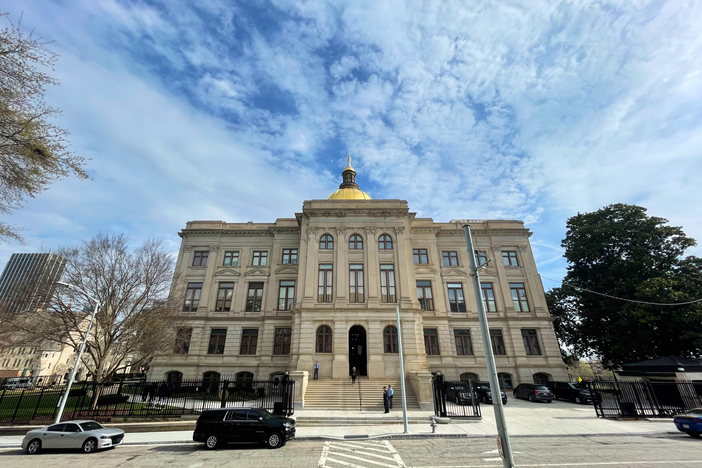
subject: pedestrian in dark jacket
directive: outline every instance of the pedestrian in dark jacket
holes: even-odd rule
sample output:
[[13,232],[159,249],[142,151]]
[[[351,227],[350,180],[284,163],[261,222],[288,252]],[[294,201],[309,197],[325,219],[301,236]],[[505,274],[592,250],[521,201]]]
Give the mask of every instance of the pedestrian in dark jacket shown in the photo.
[[383,387],[383,399],[384,409],[384,413],[389,413],[389,401],[388,396],[387,387]]
[[355,385],[356,380],[357,376],[357,372],[355,367],[353,367],[351,371],[352,385]]

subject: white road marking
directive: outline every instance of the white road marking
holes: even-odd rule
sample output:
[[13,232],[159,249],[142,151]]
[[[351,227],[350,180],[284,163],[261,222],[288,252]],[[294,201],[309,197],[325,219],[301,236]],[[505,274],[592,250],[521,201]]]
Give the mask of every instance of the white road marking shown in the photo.
[[387,448],[390,453],[392,453],[395,460],[398,464],[398,467],[402,468],[406,468],[406,466],[398,453],[390,443],[390,442],[386,440],[384,441],[383,441]]
[[318,468],[325,468],[326,466],[326,461],[328,456],[329,448],[329,443],[325,443],[324,448],[323,446],[322,454],[318,463]]
[[320,459],[318,464],[318,468],[329,468],[342,466],[352,468],[406,468],[406,466],[397,452],[389,441],[377,441],[379,442],[367,441],[363,442],[357,441],[327,441],[324,445]]
[[[690,464],[698,463],[702,464],[702,460],[664,460],[662,461],[614,461],[610,462],[568,463],[542,463],[520,464],[515,465],[516,468],[561,467],[567,467],[582,466],[586,467],[597,466],[613,466],[652,465],[661,465],[685,463]],[[450,466],[444,465],[435,466],[415,467],[416,468],[480,468],[503,467],[502,463],[498,464],[461,465],[454,465]]]
[[[392,468],[396,468],[398,466],[395,464],[390,464],[379,462],[380,461],[371,460],[360,457],[339,452],[329,451],[330,455],[333,455],[352,459],[361,461],[365,463]],[[329,456],[328,459],[332,459]]]
[[359,454],[376,457],[379,458],[391,461],[394,461],[394,458],[381,455],[368,452],[364,451],[341,447],[336,447],[332,446],[331,448],[335,450],[339,450],[346,451],[354,453]]

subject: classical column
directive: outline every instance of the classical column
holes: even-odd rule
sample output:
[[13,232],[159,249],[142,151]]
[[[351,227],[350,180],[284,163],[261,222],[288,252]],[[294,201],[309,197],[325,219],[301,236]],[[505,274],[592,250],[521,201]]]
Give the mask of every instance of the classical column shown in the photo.
[[307,232],[307,245],[306,266],[304,274],[304,293],[302,307],[312,307],[316,301],[316,275],[318,251],[318,247],[316,235],[317,229],[308,225]]
[[367,243],[367,259],[365,271],[365,288],[367,292],[368,301],[367,302],[369,307],[378,307],[380,302],[379,299],[379,273],[378,248],[376,237],[375,235],[376,229],[375,227],[366,227]]
[[349,362],[348,357],[349,347],[348,338],[349,330],[348,323],[344,320],[334,321],[333,332],[333,358],[332,379],[344,379],[349,377]]
[[396,286],[401,308],[413,308],[412,300],[409,292],[411,287],[410,280],[414,278],[413,272],[415,266],[409,267],[407,259],[412,257],[411,243],[406,242],[405,235],[405,226],[395,226],[397,245],[397,268],[395,272],[396,280]]
[[345,237],[345,229],[342,227],[336,227],[337,239],[337,243],[335,251],[335,256],[334,273],[336,277],[335,286],[335,307],[345,307],[349,301],[346,293],[348,290],[347,278],[348,264],[348,243]]

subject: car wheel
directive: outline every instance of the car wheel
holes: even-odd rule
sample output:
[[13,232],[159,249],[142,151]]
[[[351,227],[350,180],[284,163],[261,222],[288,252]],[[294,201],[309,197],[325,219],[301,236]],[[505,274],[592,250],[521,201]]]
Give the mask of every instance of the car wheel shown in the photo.
[[38,454],[41,450],[41,441],[38,439],[34,439],[28,444],[26,449],[27,453],[31,455]]
[[517,392],[513,392],[513,395],[515,399],[519,399]]
[[533,395],[529,395],[528,397],[528,401],[533,402],[534,402],[534,400]]
[[283,444],[283,440],[280,434],[276,433],[272,433],[268,435],[267,439],[267,443],[269,447],[273,449],[279,447]]
[[98,443],[96,439],[94,438],[89,438],[83,443],[82,448],[82,449],[84,453],[93,453],[98,450],[97,449]]
[[208,449],[212,450],[218,448],[220,445],[220,439],[218,435],[214,434],[211,434],[206,436],[205,441],[205,447]]
[[581,397],[577,396],[575,398],[575,403],[578,404],[582,404],[582,400]]
[[552,403],[553,400],[547,400],[548,403]]
[[699,432],[688,432],[687,434],[692,437],[695,438],[700,438],[701,433]]
[[507,405],[507,400],[505,400],[507,399],[503,400],[503,405]]

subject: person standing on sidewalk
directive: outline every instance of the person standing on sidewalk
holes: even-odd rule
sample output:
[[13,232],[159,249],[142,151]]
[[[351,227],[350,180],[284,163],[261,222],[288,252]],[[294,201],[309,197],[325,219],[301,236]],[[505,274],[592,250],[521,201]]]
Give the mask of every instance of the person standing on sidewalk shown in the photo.
[[389,409],[392,409],[393,407],[393,400],[394,390],[393,390],[391,385],[388,385],[387,396],[388,394]]
[[352,385],[355,385],[356,380],[357,376],[357,372],[355,367],[353,367],[351,371]]
[[383,387],[383,399],[384,409],[384,413],[389,413],[389,400],[387,387]]
[[313,380],[318,380],[318,374],[320,366],[318,361],[315,361],[315,363],[313,366],[314,371],[314,375]]

